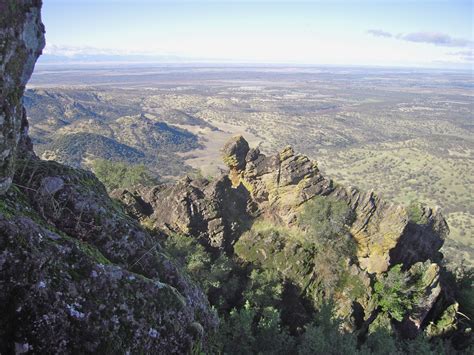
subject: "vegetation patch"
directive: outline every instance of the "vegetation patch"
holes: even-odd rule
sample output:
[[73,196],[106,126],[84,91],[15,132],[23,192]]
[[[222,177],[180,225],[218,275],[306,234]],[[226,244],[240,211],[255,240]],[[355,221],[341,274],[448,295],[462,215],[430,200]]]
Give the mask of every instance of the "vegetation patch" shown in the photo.
[[428,222],[428,218],[424,215],[423,211],[423,207],[424,207],[420,202],[416,201],[412,201],[407,207],[407,211],[409,219],[414,223],[419,224],[427,224]]
[[108,191],[111,191],[118,188],[130,188],[139,184],[147,186],[150,185],[154,185],[158,183],[157,179],[153,177],[151,173],[144,164],[140,164],[134,165],[123,162],[116,162],[104,160],[95,160],[92,165],[92,170],[99,180],[104,184]]
[[377,280],[374,286],[375,296],[376,302],[383,312],[388,313],[394,320],[401,321],[406,313],[412,309],[419,299],[422,279],[423,274],[416,274],[411,276],[402,271],[402,265],[398,264],[393,267],[386,273]]

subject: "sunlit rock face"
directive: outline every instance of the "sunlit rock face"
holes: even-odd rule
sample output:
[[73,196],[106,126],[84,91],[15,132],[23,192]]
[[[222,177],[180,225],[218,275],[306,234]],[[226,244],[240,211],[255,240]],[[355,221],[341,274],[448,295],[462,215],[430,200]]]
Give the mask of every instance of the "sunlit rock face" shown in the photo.
[[[133,194],[152,208],[147,218],[158,228],[193,235],[208,246],[220,249],[228,249],[255,218],[260,216],[274,223],[290,226],[295,223],[306,202],[317,196],[329,196],[348,204],[356,217],[350,231],[358,246],[358,262],[363,269],[370,273],[383,273],[393,265],[403,263],[407,268],[417,262],[429,260],[438,261],[441,256],[439,251],[449,230],[440,210],[420,207],[422,224],[411,221],[406,208],[383,200],[376,193],[360,191],[356,188],[341,186],[322,174],[316,162],[288,147],[272,155],[264,155],[257,149],[250,149],[246,140],[241,136],[231,137],[222,150],[223,159],[230,171],[212,181],[184,179],[173,185],[151,188],[138,188]],[[125,204],[134,209],[130,201],[120,198]]]
[[[259,213],[272,220],[289,225],[295,222],[297,216],[305,202],[316,196],[331,196],[348,204],[354,212],[356,218],[351,227],[351,232],[358,245],[358,255],[360,266],[370,273],[386,272],[391,265],[402,263],[408,267],[419,261],[440,260],[439,251],[449,231],[446,222],[438,209],[420,207],[423,223],[418,224],[411,221],[405,208],[385,201],[373,192],[363,192],[353,187],[345,187],[337,184],[321,174],[315,161],[310,160],[307,156],[295,153],[291,147],[287,147],[277,154],[266,156],[254,149],[250,150],[243,137],[233,137],[223,150],[224,158],[230,169],[229,176],[234,186],[244,186],[248,191],[252,201],[257,205]],[[245,158],[239,152],[247,152]]]
[[22,98],[25,86],[33,71],[35,63],[45,45],[44,32],[44,27],[41,21],[40,9],[42,2],[38,0],[0,0],[0,194],[4,193],[10,186],[14,170],[15,157],[21,145],[21,150],[31,151],[31,147],[27,133],[27,122],[22,102]]

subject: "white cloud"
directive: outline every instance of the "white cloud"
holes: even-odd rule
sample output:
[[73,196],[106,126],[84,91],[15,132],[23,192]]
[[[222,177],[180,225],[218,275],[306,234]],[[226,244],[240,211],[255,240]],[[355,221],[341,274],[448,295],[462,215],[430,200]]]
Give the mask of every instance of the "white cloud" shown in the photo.
[[436,32],[416,32],[404,34],[402,33],[396,35],[389,32],[377,29],[371,29],[366,32],[372,36],[381,37],[394,38],[405,41],[410,42],[421,43],[425,43],[432,44],[436,46],[453,47],[468,47],[473,45],[473,41],[468,39],[462,38],[456,38],[444,33]]
[[394,36],[389,32],[387,32],[382,30],[376,29],[371,29],[366,32],[374,36],[379,37],[386,37],[390,38]]

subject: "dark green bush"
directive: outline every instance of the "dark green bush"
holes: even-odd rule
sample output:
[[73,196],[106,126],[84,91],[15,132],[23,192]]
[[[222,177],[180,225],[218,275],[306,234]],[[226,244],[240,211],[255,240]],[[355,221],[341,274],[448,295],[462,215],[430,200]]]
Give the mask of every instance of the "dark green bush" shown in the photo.
[[299,215],[299,221],[300,227],[307,231],[309,240],[324,245],[325,248],[330,245],[338,251],[349,256],[354,254],[355,250],[355,244],[352,237],[349,234],[348,229],[355,219],[355,214],[346,202],[337,200],[332,197],[317,196],[305,204],[303,212]]
[[207,295],[211,304],[216,307],[218,311],[226,311],[233,308],[235,300],[239,298],[238,291],[242,289],[244,283],[239,274],[240,268],[232,259],[223,254],[215,258],[193,237],[180,234],[170,234],[163,244],[165,251],[177,262],[184,268],[189,275],[204,291]]
[[423,204],[415,200],[414,199],[407,207],[407,213],[410,221],[417,224],[424,224],[428,223],[428,219],[427,218],[423,213]]
[[217,353],[230,354],[290,354],[295,352],[296,339],[290,335],[288,331],[281,323],[280,316],[278,310],[272,307],[266,307],[262,309],[253,307],[250,302],[246,302],[244,306],[239,310],[233,309],[227,317],[221,318],[221,325],[214,344],[214,349]]
[[419,290],[417,286],[418,279],[416,274],[411,276],[401,270],[401,263],[393,267],[384,275],[377,280],[374,286],[376,300],[382,311],[388,313],[394,320],[401,321],[407,311],[411,310],[416,303],[419,296]]
[[307,328],[302,338],[298,348],[298,354],[304,355],[317,354],[353,354],[357,352],[357,339],[354,334],[340,332],[341,322],[333,313],[333,308],[331,304],[324,304],[321,308],[315,319]]

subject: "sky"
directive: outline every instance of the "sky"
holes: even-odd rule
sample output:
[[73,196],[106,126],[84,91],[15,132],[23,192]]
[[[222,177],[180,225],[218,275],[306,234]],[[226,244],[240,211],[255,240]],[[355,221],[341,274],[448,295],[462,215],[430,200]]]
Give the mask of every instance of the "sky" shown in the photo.
[[244,1],[222,1],[100,0],[43,0],[43,21],[46,27],[47,46],[44,54],[73,57],[82,56],[158,56],[171,61],[177,58],[187,61],[252,63],[288,63],[293,64],[439,67],[472,69],[474,61],[473,5],[471,0],[386,0]]

